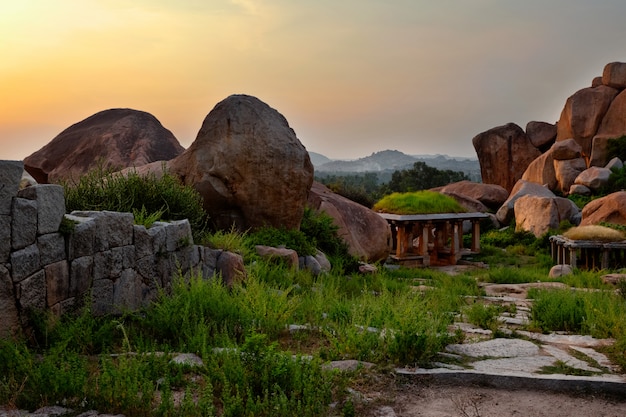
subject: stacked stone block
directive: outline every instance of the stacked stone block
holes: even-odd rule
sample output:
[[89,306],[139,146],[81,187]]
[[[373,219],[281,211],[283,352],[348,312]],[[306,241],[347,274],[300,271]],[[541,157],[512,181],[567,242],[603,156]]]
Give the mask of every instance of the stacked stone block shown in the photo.
[[[63,188],[57,185],[36,185],[17,191],[23,170],[22,161],[0,161],[0,336],[7,335],[27,324],[28,311],[49,309],[58,315],[88,305],[94,315],[115,314],[144,307],[155,299],[160,289],[170,289],[173,278],[181,274],[186,276],[195,271],[207,279],[220,272],[220,263],[233,258],[230,253],[194,245],[189,221],[157,222],[147,229],[141,225],[135,225],[133,214],[104,211],[81,211],[66,215]],[[240,258],[234,265],[230,261],[222,275],[232,275],[233,270],[243,271],[243,263]],[[64,216],[74,225],[69,233],[63,235],[59,229]]]

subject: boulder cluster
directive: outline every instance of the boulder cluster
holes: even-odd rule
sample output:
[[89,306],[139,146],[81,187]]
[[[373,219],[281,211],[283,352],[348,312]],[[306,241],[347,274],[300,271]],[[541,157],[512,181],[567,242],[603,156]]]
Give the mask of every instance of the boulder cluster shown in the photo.
[[475,136],[472,141],[480,163],[483,183],[499,185],[510,195],[496,213],[496,219],[504,226],[515,220],[518,229],[530,231],[538,236],[559,225],[561,221],[567,220],[574,224],[598,222],[611,220],[624,224],[626,220],[617,210],[604,210],[599,214],[599,207],[619,207],[613,201],[622,198],[617,194],[607,196],[581,212],[566,196],[575,194],[589,195],[607,185],[612,169],[621,169],[624,162],[615,157],[609,160],[608,145],[610,141],[626,135],[626,63],[615,62],[605,65],[602,76],[594,79],[589,87],[581,89],[567,99],[559,120],[555,124],[533,121],[528,123],[525,130],[512,123],[490,129]]
[[246,95],[232,95],[218,103],[206,116],[194,142],[185,150],[167,129],[163,128],[156,118],[146,113],[128,109],[111,109],[96,114],[66,129],[47,145],[24,160],[26,170],[38,183],[50,183],[75,180],[87,172],[100,166],[145,174],[152,173],[158,176],[165,170],[179,178],[181,182],[196,189],[203,198],[204,206],[215,229],[229,230],[233,225],[241,231],[255,230],[266,226],[291,229],[299,228],[306,206],[330,214],[336,221],[341,236],[346,239],[351,254],[367,261],[383,260],[387,257],[390,234],[386,222],[372,211],[346,199],[340,198],[321,185],[313,182],[314,170],[308,153],[283,115],[257,98]]

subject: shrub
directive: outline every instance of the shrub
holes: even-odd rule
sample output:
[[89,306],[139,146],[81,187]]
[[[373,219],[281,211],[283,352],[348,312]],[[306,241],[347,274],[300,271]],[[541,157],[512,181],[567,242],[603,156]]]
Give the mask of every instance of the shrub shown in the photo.
[[124,175],[110,172],[100,168],[96,168],[80,178],[77,184],[64,183],[66,206],[68,212],[76,210],[89,210],[100,211],[104,210],[135,213],[140,222],[144,221],[148,223],[160,218],[167,220],[175,220],[188,219],[195,238],[205,229],[208,216],[204,210],[202,197],[191,187],[182,185],[178,179],[164,170],[160,176],[153,173],[142,175],[132,171]]
[[263,245],[275,247],[284,247],[295,250],[301,256],[316,254],[316,246],[317,242],[313,239],[309,239],[301,230],[269,227],[264,227],[248,235],[248,243],[253,246],[256,245]]
[[588,225],[586,226],[582,226],[574,227],[566,231],[563,235],[565,237],[574,240],[588,240],[610,242],[621,241],[625,239],[625,235],[620,231],[607,227],[599,225]]
[[429,191],[417,191],[419,192],[399,193],[393,193],[384,197],[373,206],[374,211],[398,214],[425,214],[448,213],[460,213],[466,211],[455,199],[437,192]]

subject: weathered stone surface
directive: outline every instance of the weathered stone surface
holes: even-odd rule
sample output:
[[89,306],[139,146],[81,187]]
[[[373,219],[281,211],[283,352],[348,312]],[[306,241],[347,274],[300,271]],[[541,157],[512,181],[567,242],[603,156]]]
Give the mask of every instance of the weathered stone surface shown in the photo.
[[40,256],[38,247],[35,243],[23,249],[12,252],[10,256],[12,277],[14,282],[19,282],[36,272],[40,267]]
[[67,128],[41,149],[24,159],[24,164],[27,171],[41,184],[57,182],[62,179],[78,181],[81,175],[103,163],[103,168],[121,169],[126,167],[139,166],[155,161],[172,159],[181,153],[184,149],[169,130],[165,129],[155,117],[147,113],[130,109],[108,109],[95,114]]
[[532,145],[541,151],[544,152],[548,150],[556,140],[557,132],[557,128],[555,124],[538,121],[531,121],[526,126],[526,133]]
[[517,124],[511,123],[493,128],[479,134],[472,139],[481,167],[482,183],[497,184],[510,191],[532,161],[540,156],[541,152],[532,145],[525,132]]
[[480,212],[484,213],[489,211],[489,208],[479,201],[468,196],[460,194],[455,192],[443,191],[438,191],[442,194],[446,195],[455,199],[463,208],[469,212]]
[[23,170],[19,186],[19,190],[21,190],[38,184],[36,180],[25,170]]
[[134,225],[134,237],[136,257],[141,258],[152,255],[165,253],[167,249],[167,234],[166,229],[167,223],[163,222],[155,222],[148,230],[142,225]]
[[4,185],[0,189],[0,215],[8,215],[11,213],[12,205],[12,200],[17,194],[21,177],[21,174],[24,168],[22,161],[0,161],[0,184]]
[[242,256],[232,252],[222,251],[217,259],[216,266],[216,273],[220,274],[223,282],[227,286],[231,286],[237,282],[244,280],[246,276],[246,272]]
[[591,189],[583,185],[577,184],[573,184],[570,188],[569,193],[567,194],[574,195],[581,195],[586,196],[591,195]]
[[556,190],[558,187],[558,182],[556,178],[556,173],[554,167],[554,160],[552,150],[550,149],[532,162],[528,167],[522,176],[522,180],[523,180],[545,186],[551,190]]
[[545,187],[536,183],[520,180],[513,189],[509,197],[503,204],[497,212],[496,215],[498,222],[503,225],[508,225],[515,217],[514,206],[517,199],[525,195],[530,195],[548,197],[555,197],[555,195],[552,191]]
[[19,318],[13,286],[11,279],[9,270],[0,264],[0,337],[7,337],[18,330],[19,326]]
[[447,193],[457,193],[471,198],[477,200],[492,210],[497,210],[506,200],[509,194],[508,191],[501,186],[494,184],[476,183],[469,181],[459,181],[461,182],[452,183],[440,188],[438,192]]
[[94,219],[96,228],[95,228],[94,251],[105,251],[112,248],[130,245],[133,243],[133,233],[134,217],[132,213],[125,213],[106,211],[75,211],[70,214],[76,217],[85,217]]
[[587,167],[585,160],[581,157],[576,159],[564,160],[555,160],[554,162],[556,177],[559,185],[558,190],[564,194],[566,194],[574,183],[576,179]]
[[549,277],[552,278],[558,278],[564,276],[573,274],[573,267],[567,264],[562,264],[560,265],[555,265],[550,269],[549,273]]
[[474,358],[490,357],[495,358],[525,357],[537,355],[539,352],[539,347],[535,344],[529,341],[518,339],[493,339],[481,342],[466,344],[454,344],[446,347],[446,351],[453,353],[465,355]]
[[609,169],[610,170],[614,170],[614,169],[618,170],[622,169],[624,165],[622,161],[617,157],[613,157],[606,165],[605,168]]
[[11,225],[11,245],[13,250],[21,249],[35,242],[37,234],[37,202],[21,198],[13,198],[13,205]]
[[617,138],[626,135],[626,90],[619,93],[611,103],[599,127],[596,135],[600,137]]
[[234,223],[240,230],[255,229],[265,226],[284,227],[290,229],[299,228],[307,199],[307,195],[313,180],[313,168],[308,153],[282,115],[255,97],[243,95],[233,95],[218,103],[205,119],[195,141],[184,153],[170,162],[170,170],[185,183],[192,186],[203,196],[204,206],[213,222],[220,228],[227,229]]
[[582,155],[582,147],[573,139],[566,139],[558,142],[554,144],[551,148],[552,156],[554,160],[568,160],[580,158]]
[[11,249],[11,224],[12,218],[8,215],[0,215],[0,264],[8,261],[10,255]]
[[390,252],[391,232],[386,220],[370,209],[332,192],[327,187],[315,181],[309,193],[309,205],[314,209],[325,213],[333,218],[334,224],[338,226],[338,235],[345,240],[348,245],[350,254],[364,260],[374,262],[386,259]]
[[141,306],[142,294],[141,280],[133,269],[125,269],[119,278],[114,282],[113,295],[113,305],[112,310],[118,313],[136,310]]
[[45,274],[43,270],[40,270],[23,280],[18,284],[19,288],[19,302],[22,310],[34,309],[35,310],[42,310],[46,308],[46,287]]
[[75,223],[73,230],[68,238],[68,260],[72,261],[77,258],[95,254],[95,248],[96,223],[93,218],[69,215],[65,215],[67,219]]
[[597,224],[604,222],[626,225],[626,191],[620,191],[594,200],[585,205],[582,211],[582,217],[581,226]]
[[83,295],[88,289],[98,281],[93,281],[93,272],[94,260],[92,256],[85,256],[72,260],[70,266],[70,296],[75,297]]
[[527,231],[533,233],[536,237],[540,237],[550,230],[558,228],[561,222],[567,220],[573,223],[578,222],[579,209],[571,200],[560,197],[544,197],[529,195],[524,195],[516,200],[514,206],[516,225],[516,231]]
[[568,139],[574,139],[582,148],[582,153],[588,157],[591,153],[591,140],[598,132],[598,128],[610,105],[618,92],[616,89],[603,85],[581,89],[568,98],[557,125],[557,142]]
[[191,232],[191,228],[187,219],[174,221],[165,224],[166,236],[166,251],[172,252],[189,246],[194,244]]
[[271,259],[277,259],[282,261],[292,268],[298,269],[299,263],[299,258],[298,254],[295,250],[286,248],[278,248],[269,246],[261,245],[256,245],[255,247],[256,253],[260,256],[264,258]]
[[605,166],[608,161],[609,156],[608,153],[608,148],[610,141],[614,139],[613,137],[609,137],[597,135],[592,139],[592,151],[589,166]]
[[39,234],[53,233],[58,231],[61,222],[65,213],[65,200],[63,187],[59,185],[45,184],[41,185],[37,185],[26,188],[18,192],[18,197],[24,198],[37,201],[37,223],[38,227],[37,232]]
[[200,249],[201,259],[203,268],[202,270],[203,276],[207,278],[212,277],[215,273],[217,266],[217,260],[223,251],[219,249],[215,249],[207,247],[201,246]]
[[603,85],[602,78],[602,76],[596,76],[598,77],[594,77],[591,84],[591,87],[597,87],[601,85]]
[[320,265],[317,261],[314,256],[308,255],[299,257],[299,268],[302,270],[308,270],[312,275],[317,276],[321,274],[322,270]]
[[61,233],[51,233],[42,235],[37,238],[37,244],[40,254],[40,264],[43,266],[65,260],[66,256],[65,243],[65,239]]
[[605,65],[603,72],[602,79],[602,83],[607,86],[615,88],[620,89],[626,88],[626,63],[618,62],[613,62]]
[[608,184],[609,178],[611,173],[610,169],[598,167],[593,166],[580,173],[573,183],[583,185],[592,190],[597,190],[604,186]]
[[70,275],[67,261],[61,261],[45,266],[44,269],[46,285],[47,303],[48,306],[52,306],[65,300],[69,297],[69,293]]
[[114,286],[113,281],[106,279],[102,279],[93,282],[91,293],[92,297],[91,298],[92,314],[95,316],[100,316],[112,313],[113,311],[113,298]]

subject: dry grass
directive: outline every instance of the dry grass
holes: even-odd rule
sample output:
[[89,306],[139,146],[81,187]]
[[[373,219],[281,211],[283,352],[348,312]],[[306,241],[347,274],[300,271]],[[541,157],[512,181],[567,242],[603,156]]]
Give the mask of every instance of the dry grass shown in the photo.
[[563,235],[567,238],[574,240],[586,240],[610,242],[621,241],[625,239],[626,237],[622,232],[608,227],[597,225],[589,225],[587,226],[581,226],[572,228],[566,231]]

